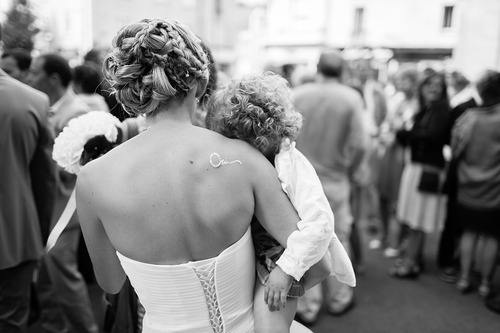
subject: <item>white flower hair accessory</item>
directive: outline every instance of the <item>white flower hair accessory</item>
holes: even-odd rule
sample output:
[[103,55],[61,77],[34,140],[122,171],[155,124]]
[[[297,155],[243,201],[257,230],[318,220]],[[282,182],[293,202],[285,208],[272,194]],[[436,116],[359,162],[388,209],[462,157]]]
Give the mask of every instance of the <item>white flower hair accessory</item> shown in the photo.
[[121,123],[118,118],[107,112],[101,111],[92,111],[71,120],[68,124],[57,137],[54,142],[54,147],[52,157],[57,163],[69,173],[78,174],[82,166],[81,161],[85,146],[90,139],[100,136],[103,136],[110,143],[116,143],[119,133],[118,128]]

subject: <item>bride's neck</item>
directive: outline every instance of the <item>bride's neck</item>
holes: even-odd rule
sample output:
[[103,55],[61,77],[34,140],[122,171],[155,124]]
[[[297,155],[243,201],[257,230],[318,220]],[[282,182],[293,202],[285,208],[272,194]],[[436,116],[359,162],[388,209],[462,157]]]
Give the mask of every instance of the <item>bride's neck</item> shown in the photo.
[[194,112],[195,106],[195,102],[187,98],[180,101],[178,100],[174,100],[160,107],[154,114],[147,118],[148,127],[152,127],[156,124],[165,122],[181,124],[191,125],[192,116]]

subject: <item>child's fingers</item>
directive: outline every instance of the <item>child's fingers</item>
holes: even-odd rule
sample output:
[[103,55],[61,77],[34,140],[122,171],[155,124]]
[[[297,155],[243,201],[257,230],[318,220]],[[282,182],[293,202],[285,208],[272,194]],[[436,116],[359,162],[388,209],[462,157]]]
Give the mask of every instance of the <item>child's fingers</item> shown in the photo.
[[286,293],[282,293],[281,296],[281,307],[283,310],[286,306],[287,299],[287,295]]
[[277,292],[275,292],[273,296],[273,308],[270,310],[280,310],[280,302],[281,296],[280,298],[281,293]]
[[270,311],[273,311],[274,309],[274,304],[275,292],[272,290],[270,290],[268,294],[268,299],[267,297],[266,304],[267,304]]
[[270,290],[268,286],[267,286],[266,285],[264,292],[264,301],[267,305],[268,303],[269,292]]

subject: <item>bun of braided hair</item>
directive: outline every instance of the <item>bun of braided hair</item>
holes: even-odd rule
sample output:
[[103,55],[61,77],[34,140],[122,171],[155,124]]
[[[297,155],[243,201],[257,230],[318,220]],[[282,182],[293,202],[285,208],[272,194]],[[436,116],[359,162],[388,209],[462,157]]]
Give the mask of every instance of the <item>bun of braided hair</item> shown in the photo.
[[186,96],[189,91],[201,79],[208,80],[208,58],[201,45],[201,41],[183,24],[175,20],[159,19],[145,19],[139,22],[125,26],[118,33],[113,42],[113,50],[106,57],[104,63],[104,73],[111,85],[118,101],[122,103],[127,112],[137,115],[150,115],[162,105],[174,99]]

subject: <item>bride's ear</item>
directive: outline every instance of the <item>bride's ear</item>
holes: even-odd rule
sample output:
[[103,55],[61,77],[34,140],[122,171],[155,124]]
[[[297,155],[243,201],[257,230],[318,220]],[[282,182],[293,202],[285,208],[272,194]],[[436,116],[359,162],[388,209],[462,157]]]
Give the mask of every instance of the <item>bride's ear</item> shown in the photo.
[[200,98],[205,92],[207,87],[208,81],[208,76],[209,74],[207,69],[206,74],[206,75],[205,75],[197,81],[197,82],[196,98]]

